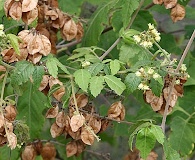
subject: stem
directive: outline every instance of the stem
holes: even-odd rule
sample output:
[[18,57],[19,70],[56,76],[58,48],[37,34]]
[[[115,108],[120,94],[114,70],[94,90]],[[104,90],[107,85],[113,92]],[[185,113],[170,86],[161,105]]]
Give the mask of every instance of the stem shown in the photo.
[[76,110],[76,114],[79,114],[79,110],[77,105],[77,101],[75,95],[74,86],[73,77],[70,78],[71,81],[72,93],[75,106]]
[[80,40],[77,40],[73,41],[69,43],[61,45],[57,45],[56,48],[57,49],[67,48],[75,45],[80,43],[82,41]]
[[10,65],[6,63],[1,60],[0,59],[0,64],[7,68],[9,70],[11,70],[15,68],[15,67]]
[[[103,53],[103,55],[99,58],[101,61],[112,51],[121,40],[121,37],[119,37],[110,47],[107,51]],[[134,13],[126,29],[126,30],[130,28],[134,21],[136,17],[142,6],[144,2],[144,0],[141,0],[141,1],[137,9]]]
[[[172,81],[171,84],[168,97],[166,104],[165,109],[163,116],[162,122],[161,125],[163,132],[165,132],[165,126],[168,110],[171,97],[171,94],[175,83],[176,77],[174,76]],[[178,72],[181,67],[181,65],[182,65],[185,58],[188,52],[193,41],[195,37],[195,30],[194,30],[190,39],[184,51],[177,67],[175,71],[175,73],[179,73]]]

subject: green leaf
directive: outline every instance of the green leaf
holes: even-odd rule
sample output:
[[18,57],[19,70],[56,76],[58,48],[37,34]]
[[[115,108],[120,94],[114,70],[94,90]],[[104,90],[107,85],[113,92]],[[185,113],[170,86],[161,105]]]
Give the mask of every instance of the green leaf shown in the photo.
[[100,94],[101,91],[104,87],[103,82],[104,84],[104,78],[101,76],[97,77],[99,76],[95,76],[91,78],[90,81],[90,88],[89,88],[91,92],[91,94],[95,97],[99,94]]
[[136,148],[140,150],[141,157],[145,159],[146,159],[148,155],[154,147],[156,140],[155,136],[153,134],[147,126],[146,128],[142,128],[138,133],[136,137]]
[[129,134],[130,132],[130,134],[128,142],[129,144],[130,150],[132,150],[132,145],[134,137],[140,129],[144,128],[150,125],[151,124],[147,121],[136,121],[138,122],[130,126]]
[[44,68],[43,66],[35,66],[35,69],[32,75],[33,82],[33,86],[37,89],[39,88],[44,74],[45,73]]
[[78,85],[83,91],[87,92],[88,86],[91,76],[90,72],[84,69],[80,69],[75,72],[74,73],[75,81]]
[[131,93],[136,90],[141,81],[141,78],[135,75],[135,73],[130,73],[126,76],[125,80],[125,84],[127,88],[128,93]]
[[159,143],[163,145],[165,137],[164,133],[163,132],[161,127],[156,125],[151,125],[150,131],[153,133],[156,139]]
[[99,63],[95,63],[89,66],[88,71],[92,74],[90,75],[95,76],[103,69],[105,65],[103,63],[97,62]]
[[42,113],[45,108],[49,105],[47,101],[47,97],[41,92],[37,90],[38,91],[34,91],[32,87],[32,84],[29,83],[29,87],[27,89],[23,94],[23,95],[19,97],[17,107],[18,112],[17,119],[21,120],[22,118],[25,121],[29,128],[30,136],[31,139],[35,139],[39,138],[42,128],[43,130],[44,122],[44,116]]
[[12,34],[7,34],[7,38],[8,38],[12,46],[16,53],[16,54],[20,55],[19,43],[18,42],[19,39],[16,35]]
[[181,160],[180,156],[178,152],[172,148],[167,140],[166,139],[163,145],[164,153],[165,151],[166,160]]
[[63,73],[69,74],[70,74],[70,73],[64,65],[56,58],[54,59],[56,59],[56,63],[59,68],[63,71],[65,72]]
[[48,55],[46,63],[46,66],[50,75],[51,75],[55,78],[57,78],[58,72],[58,67],[56,61],[56,60],[52,55]]
[[156,80],[152,79],[151,80],[149,85],[152,90],[152,91],[156,96],[160,97],[160,96],[162,92],[163,86],[164,85],[160,83]]
[[14,69],[12,74],[11,75],[11,83],[14,85],[20,85],[28,81],[33,73],[34,72],[34,68],[33,64],[27,61],[19,61],[21,62],[17,62],[15,66],[16,68]]
[[105,81],[111,89],[115,91],[117,93],[115,94],[121,95],[122,93],[126,88],[125,84],[121,81],[121,79],[116,77],[112,75],[107,75],[105,76],[104,77]]
[[105,27],[104,25],[108,23],[109,11],[111,7],[112,7],[115,2],[115,0],[111,0],[113,1],[110,1],[106,4],[99,6],[98,8],[93,15],[90,21],[89,20],[89,25],[82,40],[82,45],[85,46],[92,46],[97,44],[100,36]]
[[73,60],[81,57],[87,54],[90,54],[91,52],[91,47],[84,47],[76,49],[72,52],[75,53],[67,59],[69,60]]
[[127,63],[130,61],[128,60],[132,58],[141,51],[139,47],[135,44],[127,45],[128,44],[123,44],[120,49],[119,58],[120,61]]
[[110,62],[110,67],[112,76],[113,75],[117,74],[117,73],[120,69],[120,61],[116,59],[111,61]]
[[0,160],[16,160],[20,159],[20,158],[21,148],[20,150],[17,146],[14,150],[9,149],[11,148],[6,145],[5,146],[1,146],[0,153],[1,157],[0,155]]
[[172,131],[169,137],[169,140],[171,147],[177,151],[179,151],[183,156],[186,155],[190,154],[194,147],[195,140],[194,137],[194,132],[195,134],[194,127],[195,125],[188,122],[189,121],[177,116],[171,122],[170,126]]

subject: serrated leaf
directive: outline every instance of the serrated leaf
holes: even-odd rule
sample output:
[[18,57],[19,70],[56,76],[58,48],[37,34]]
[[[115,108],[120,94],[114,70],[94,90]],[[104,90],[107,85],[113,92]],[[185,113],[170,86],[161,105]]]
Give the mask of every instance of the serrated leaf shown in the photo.
[[8,38],[12,46],[16,53],[16,54],[20,55],[19,43],[18,42],[19,39],[16,35],[12,34],[7,34],[7,38]]
[[78,85],[83,91],[87,92],[88,86],[91,76],[90,72],[84,69],[80,69],[75,72],[74,73],[75,81]]
[[170,126],[172,131],[169,137],[169,142],[172,148],[181,153],[182,156],[187,155],[193,150],[195,141],[194,138],[194,127],[191,127],[192,124],[187,121],[189,120],[186,120],[180,117],[175,117],[171,122]]
[[139,84],[140,84],[141,80],[142,79],[134,74],[136,73],[130,73],[126,76],[125,81],[126,82],[124,82],[127,88],[127,90],[129,94],[136,90],[137,89]]
[[117,73],[120,69],[120,64],[119,60],[115,59],[115,60],[110,61],[110,67],[112,76],[113,75],[117,74]]
[[19,61],[21,62],[17,62],[15,66],[15,70],[14,68],[12,75],[11,73],[11,83],[14,85],[20,85],[28,81],[33,73],[34,71],[34,67],[32,63],[25,61]]
[[109,11],[109,10],[113,5],[116,2],[113,0],[111,1],[110,1],[106,4],[99,6],[98,8],[93,15],[89,23],[89,25],[82,40],[82,45],[85,46],[95,46],[98,42],[100,36],[105,27],[104,25],[108,23]]
[[140,150],[140,154],[142,158],[146,159],[146,158],[151,151],[154,147],[156,140],[155,136],[153,134],[147,126],[146,128],[142,128],[138,133],[136,137],[136,148]]
[[110,68],[108,64],[105,64],[104,67],[104,71],[106,75],[110,75],[111,73],[111,72]]
[[126,88],[125,84],[121,81],[121,79],[116,77],[112,75],[108,75],[104,76],[105,81],[110,88],[116,92],[116,94],[121,95],[122,93]]
[[69,74],[70,74],[70,73],[64,65],[56,58],[54,59],[56,59],[56,63],[59,68],[63,71],[65,72],[63,73]]
[[91,78],[90,81],[90,87],[89,88],[91,92],[91,94],[95,97],[99,94],[100,94],[101,91],[104,87],[103,82],[104,84],[104,78],[101,76],[95,76]]
[[43,66],[35,66],[35,69],[32,75],[33,83],[33,88],[34,86],[37,90],[39,88],[44,74],[45,73],[44,68]]
[[128,25],[131,18],[132,14],[137,8],[139,6],[139,2],[140,1],[136,0],[131,1],[133,0],[121,0],[122,4],[122,11],[121,11],[123,16],[121,17],[123,22],[123,26],[125,29]]
[[131,125],[129,132],[130,134],[128,142],[129,144],[130,149],[132,152],[132,145],[134,137],[141,128],[144,128],[150,125],[150,123],[146,121],[139,121],[135,124]]
[[163,132],[161,127],[156,125],[151,125],[150,131],[153,133],[156,139],[159,143],[163,145],[165,137],[164,133]]
[[127,63],[130,61],[128,60],[132,58],[141,51],[139,47],[136,46],[138,45],[133,44],[129,45],[125,44],[123,44],[120,49],[119,58],[119,60],[125,63]]
[[91,52],[91,47],[84,47],[76,49],[72,52],[75,53],[67,59],[69,60],[73,60],[81,57],[87,54],[90,54]]
[[91,74],[92,76],[96,76],[104,67],[106,65],[100,62],[97,63],[95,63],[89,66],[88,70]]
[[55,78],[57,78],[58,72],[58,67],[56,61],[56,60],[52,55],[48,55],[46,63],[46,66],[50,75],[51,75]]
[[170,146],[169,141],[168,143],[166,139],[163,145],[164,152],[166,157],[166,160],[181,160],[179,153]]
[[37,90],[38,91],[34,91],[32,86],[33,85],[29,83],[29,87],[27,89],[23,94],[18,100],[17,109],[19,114],[17,116],[18,119],[24,119],[29,128],[30,136],[31,139],[39,138],[42,128],[43,130],[44,122],[44,116],[42,113],[45,108],[49,105],[47,101],[47,97],[44,94]]
[[149,85],[152,91],[156,96],[160,97],[160,96],[162,92],[163,86],[164,85],[160,83],[156,80],[152,79],[151,80]]

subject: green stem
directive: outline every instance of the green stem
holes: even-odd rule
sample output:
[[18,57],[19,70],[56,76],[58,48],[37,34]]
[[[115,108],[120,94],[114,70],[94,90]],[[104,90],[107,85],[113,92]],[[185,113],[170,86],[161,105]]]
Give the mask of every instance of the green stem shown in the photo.
[[75,96],[74,85],[73,77],[71,77],[70,80],[71,80],[72,94],[75,106],[76,110],[76,114],[79,114],[79,110],[77,105],[77,101]]
[[0,59],[0,64],[7,68],[8,70],[12,70],[16,68],[15,67],[10,65],[6,63],[1,60]]

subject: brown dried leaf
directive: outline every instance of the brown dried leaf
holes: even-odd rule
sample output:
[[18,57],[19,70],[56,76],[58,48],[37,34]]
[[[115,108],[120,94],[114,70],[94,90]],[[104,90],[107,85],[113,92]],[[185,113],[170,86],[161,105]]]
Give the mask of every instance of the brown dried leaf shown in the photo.
[[27,61],[30,61],[34,64],[38,63],[41,59],[42,57],[43,56],[39,53],[35,53],[34,55],[28,55],[27,59],[29,60]]
[[49,76],[48,75],[44,75],[39,88],[39,91],[43,91],[41,90],[45,89],[49,82]]
[[22,160],[35,160],[37,155],[37,154],[33,146],[34,145],[27,145],[29,146],[25,146],[25,148],[21,155]]
[[157,111],[161,109],[163,102],[163,97],[162,96],[158,97],[153,94],[151,90],[149,90],[145,92],[145,98],[147,103],[149,103],[154,111]]
[[7,135],[8,147],[10,147],[11,150],[16,148],[17,144],[17,139],[16,135],[12,132],[7,132],[6,135]]
[[59,136],[63,133],[64,127],[62,127],[62,128],[57,125],[56,122],[54,122],[51,127],[50,130],[51,135],[54,139],[55,138]]
[[77,26],[75,22],[71,19],[67,21],[64,23],[64,26],[62,32],[63,38],[68,41],[70,41],[76,37],[77,33]]
[[17,114],[16,107],[12,105],[9,105],[5,107],[4,112],[4,116],[7,120],[12,121],[14,121],[16,117]]
[[[86,106],[88,102],[88,96],[87,96],[84,94],[76,94],[75,97],[76,97],[77,105],[79,108],[82,108]],[[71,96],[69,104],[70,106],[74,106],[75,105],[74,102],[73,96]]]
[[28,25],[32,23],[38,16],[38,11],[37,7],[32,10],[27,12],[23,12],[22,15],[22,19],[24,23]]
[[36,53],[40,52],[41,50],[42,49],[40,44],[42,43],[41,37],[40,36],[36,34],[36,35],[32,37],[32,38],[29,42],[27,46],[28,51],[30,55],[34,55]]
[[77,146],[76,141],[72,141],[68,143],[67,142],[66,149],[66,153],[67,157],[70,157],[76,154],[77,152]]
[[84,143],[88,145],[92,145],[94,142],[95,138],[93,134],[88,130],[91,129],[88,125],[88,129],[84,128],[82,128],[81,135],[81,139]]
[[73,115],[73,116],[70,121],[70,126],[72,131],[74,132],[78,131],[79,128],[82,127],[85,121],[85,117],[84,119],[83,115],[77,114],[78,115]]
[[[172,107],[174,107],[177,101],[178,95],[177,97],[177,92],[175,88],[173,88],[172,91],[170,100],[169,105]],[[163,92],[164,98],[166,101],[167,102],[169,94],[170,87],[167,87],[163,89]]]
[[41,157],[42,155],[43,160],[55,160],[56,154],[56,150],[53,144],[48,142],[47,143],[43,145],[41,152]]
[[153,0],[153,3],[156,4],[162,4],[163,2],[163,0]]
[[46,113],[46,118],[55,118],[58,114],[59,109],[58,105],[56,105],[53,107],[48,109],[48,111]]
[[38,0],[23,0],[22,3],[22,12],[27,12],[32,10],[37,6]]
[[185,7],[181,6],[183,5],[178,4],[173,8],[171,10],[171,17],[174,23],[175,22],[176,22],[183,19],[185,16]]
[[168,9],[175,7],[177,3],[177,0],[163,0],[164,2],[165,8]]
[[6,0],[4,3],[4,7],[5,15],[8,16],[8,13],[12,5],[15,1],[13,0]]
[[60,111],[62,112],[59,112],[56,118],[56,123],[59,127],[63,128],[61,127],[65,127],[66,123],[67,116],[65,115],[64,111]]
[[41,48],[39,52],[40,53],[45,56],[47,56],[51,51],[51,45],[50,41],[47,37],[43,35],[39,35],[40,37],[40,41],[41,39],[39,46],[40,44]]
[[21,19],[22,15],[22,6],[20,1],[15,1],[10,8],[9,13],[10,16],[15,20],[19,21]]

